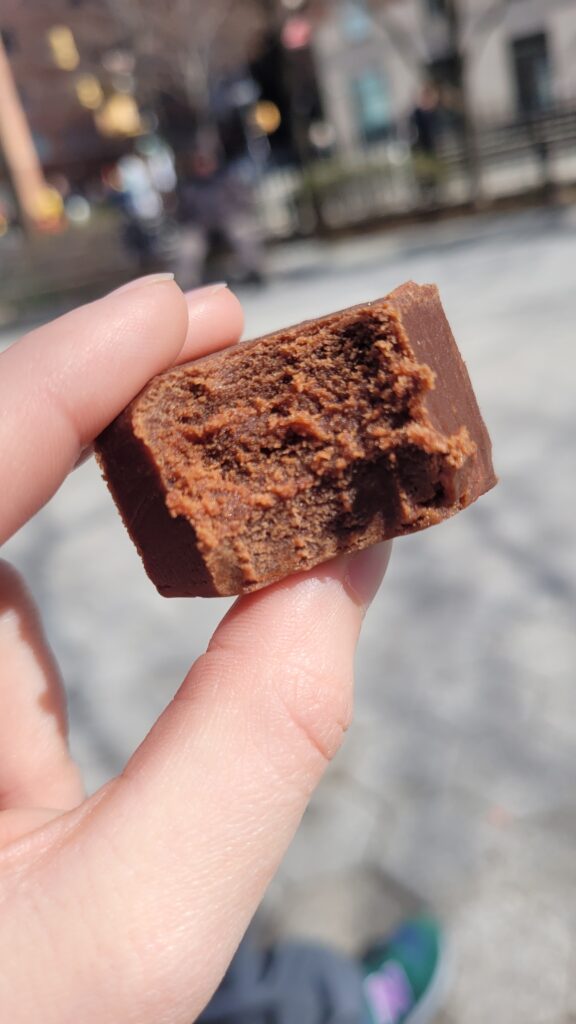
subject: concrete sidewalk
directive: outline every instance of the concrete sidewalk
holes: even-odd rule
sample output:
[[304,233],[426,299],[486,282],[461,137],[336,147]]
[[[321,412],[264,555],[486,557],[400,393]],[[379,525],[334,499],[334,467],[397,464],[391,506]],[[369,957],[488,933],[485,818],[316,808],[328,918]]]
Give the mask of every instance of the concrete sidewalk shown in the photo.
[[[268,898],[268,913],[276,930],[319,935],[349,949],[425,902],[445,918],[456,960],[444,1021],[450,1024],[571,1024],[576,1018],[576,899],[576,639],[573,626],[576,591],[575,507],[576,379],[576,214],[566,209],[423,229],[326,246],[291,247],[274,267],[270,288],[246,297],[248,335],[381,294],[408,278],[438,281],[492,434],[500,485],[492,494],[449,524],[397,544],[386,585],[368,616],[359,652],[356,719],[344,747],[315,798]],[[73,748],[93,789],[120,768],[171,696],[191,660],[202,652],[226,602],[163,602],[148,583],[93,464],[71,476],[59,495],[6,547],[5,554],[24,570],[40,603],[70,691]]]

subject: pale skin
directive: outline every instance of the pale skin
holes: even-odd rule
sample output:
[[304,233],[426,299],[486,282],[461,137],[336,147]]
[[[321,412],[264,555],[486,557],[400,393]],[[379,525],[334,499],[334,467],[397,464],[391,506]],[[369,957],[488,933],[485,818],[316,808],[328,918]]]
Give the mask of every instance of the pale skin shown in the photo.
[[[351,714],[354,652],[363,616],[385,571],[389,550],[385,547],[347,557],[238,601],[219,627],[205,655],[194,664],[175,697],[120,775],[87,800],[67,743],[65,699],[60,677],[29,595],[15,570],[0,562],[0,1021],[24,1024],[190,1024],[213,994],[295,831],[312,792],[337,749]],[[99,432],[157,372],[238,341],[243,323],[239,303],[227,289],[182,294],[174,283],[142,281],[37,330],[0,355],[0,544],[19,529],[54,493]],[[190,630],[194,630],[194,602],[189,602]]]

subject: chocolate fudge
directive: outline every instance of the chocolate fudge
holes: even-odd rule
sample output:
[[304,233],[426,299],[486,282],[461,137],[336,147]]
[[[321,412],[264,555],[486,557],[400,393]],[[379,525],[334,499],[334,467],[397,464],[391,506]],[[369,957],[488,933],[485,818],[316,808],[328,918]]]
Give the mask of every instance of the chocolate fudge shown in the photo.
[[435,287],[409,283],[386,297],[280,331],[174,369],[156,377],[98,439],[97,456],[105,478],[152,581],[164,596],[219,596],[250,592],[338,555],[437,524],[465,508],[495,484],[490,440]]

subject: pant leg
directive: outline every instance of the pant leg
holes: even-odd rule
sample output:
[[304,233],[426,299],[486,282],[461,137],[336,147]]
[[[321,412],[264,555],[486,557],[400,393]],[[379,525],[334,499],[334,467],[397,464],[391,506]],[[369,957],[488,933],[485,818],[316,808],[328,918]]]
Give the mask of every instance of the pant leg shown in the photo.
[[185,290],[201,286],[209,244],[207,233],[201,226],[191,224],[182,227],[177,240],[176,275],[178,284]]
[[226,241],[240,265],[241,269],[244,273],[262,275],[264,268],[264,262],[265,252],[261,230],[255,218],[246,213],[237,212],[222,226],[222,232]]
[[198,1020],[198,1024],[366,1024],[361,969],[354,960],[333,950],[312,943],[286,942],[275,945],[265,953],[247,937],[243,941],[222,984]]

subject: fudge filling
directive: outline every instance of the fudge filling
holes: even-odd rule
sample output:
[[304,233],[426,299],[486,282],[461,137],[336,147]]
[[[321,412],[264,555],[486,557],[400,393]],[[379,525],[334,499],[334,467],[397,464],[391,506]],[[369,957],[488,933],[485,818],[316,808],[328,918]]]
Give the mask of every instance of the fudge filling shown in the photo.
[[391,306],[364,306],[274,335],[273,343],[243,346],[165,374],[152,383],[138,401],[132,417],[134,434],[151,452],[165,495],[166,507],[172,517],[182,517],[193,525],[196,543],[220,592],[237,592],[284,575],[283,565],[291,561],[294,570],[307,568],[339,552],[365,546],[391,533],[411,532],[438,521],[468,502],[456,489],[457,472],[477,450],[465,426],[450,438],[433,428],[424,400],[435,384],[434,371],[416,360],[399,318]]

